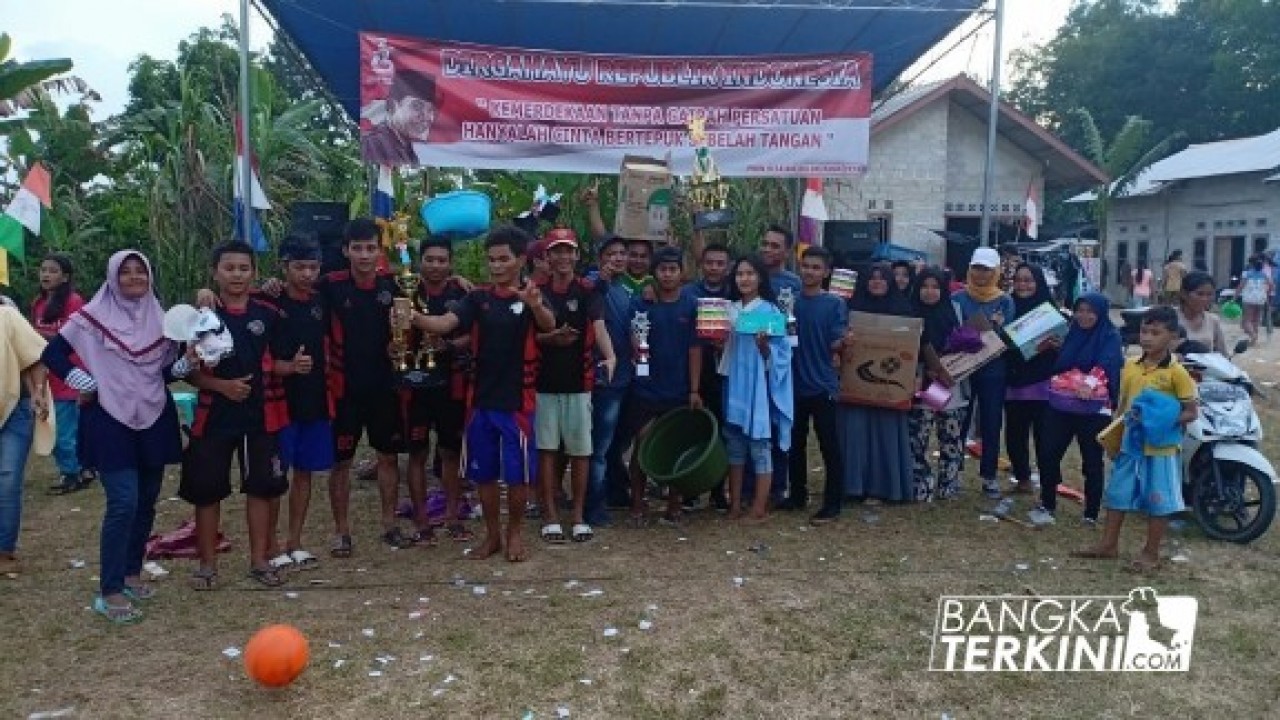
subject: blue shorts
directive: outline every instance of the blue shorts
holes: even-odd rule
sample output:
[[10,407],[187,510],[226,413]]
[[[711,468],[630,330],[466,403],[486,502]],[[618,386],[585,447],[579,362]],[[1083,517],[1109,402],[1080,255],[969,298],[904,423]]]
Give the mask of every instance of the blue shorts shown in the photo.
[[749,439],[741,428],[735,425],[725,424],[723,428],[723,433],[729,465],[746,465],[749,456],[756,473],[772,473],[772,443],[770,439]]
[[465,445],[462,465],[464,477],[475,484],[493,483],[500,479],[509,486],[530,485],[536,480],[537,454],[532,415],[509,411],[476,409],[470,414],[465,431]]
[[1180,459],[1178,455],[1158,456],[1145,456],[1122,452],[1114,461],[1112,475],[1107,485],[1104,500],[1107,509],[1125,512],[1138,512],[1153,517],[1173,515],[1185,509],[1182,497]]
[[278,432],[277,439],[280,458],[285,470],[293,469],[303,471],[326,471],[331,469],[335,462],[334,440],[330,420],[320,420],[291,422]]

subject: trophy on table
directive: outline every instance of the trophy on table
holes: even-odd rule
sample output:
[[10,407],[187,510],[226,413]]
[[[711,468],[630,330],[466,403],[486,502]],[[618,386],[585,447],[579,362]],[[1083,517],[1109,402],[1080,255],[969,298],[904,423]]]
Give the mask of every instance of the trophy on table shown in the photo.
[[702,115],[696,115],[688,123],[689,137],[694,146],[694,167],[689,180],[687,194],[694,205],[702,209],[694,214],[694,229],[703,230],[729,227],[733,223],[735,216],[733,211],[727,208],[729,185],[720,174],[707,146],[707,135],[705,129],[706,118]]
[[796,302],[796,298],[791,287],[784,287],[778,292],[777,299],[779,306],[786,316],[786,325],[787,341],[790,346],[794,347],[799,345],[797,327],[797,320],[794,314]]
[[631,324],[631,330],[637,341],[636,375],[640,377],[648,377],[650,373],[648,336],[651,328],[651,324],[646,311],[638,311],[634,314]]

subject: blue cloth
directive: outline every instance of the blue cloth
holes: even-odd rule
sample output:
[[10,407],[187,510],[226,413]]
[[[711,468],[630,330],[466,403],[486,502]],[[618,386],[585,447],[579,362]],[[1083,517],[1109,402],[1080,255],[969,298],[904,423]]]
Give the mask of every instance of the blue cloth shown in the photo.
[[277,436],[278,450],[281,463],[286,471],[290,469],[309,472],[326,471],[332,468],[335,463],[335,451],[332,428],[329,419],[304,421],[293,421],[280,430]]
[[78,403],[74,400],[59,400],[54,402],[56,421],[56,437],[53,454],[59,473],[65,475],[78,475],[80,468],[77,452],[77,437],[79,413]]
[[[753,336],[735,334],[726,347],[727,372],[725,376],[725,424],[738,426],[749,439],[775,439],[782,452],[788,450],[794,417],[794,397],[791,373],[791,348],[785,337],[770,337],[770,361],[766,365]],[[761,300],[757,300],[739,312],[778,312],[776,306]]]
[[696,339],[695,322],[697,302],[693,294],[682,290],[674,302],[646,302],[638,292],[632,299],[632,316],[637,312],[647,312],[651,328],[648,336],[650,373],[647,377],[635,376],[631,391],[638,397],[657,404],[686,403],[690,392],[689,351]]
[[[1008,323],[1015,319],[1016,310],[1013,301],[1010,296],[1004,294],[994,300],[982,304],[976,300],[963,289],[953,294],[951,299],[959,307],[963,321],[967,323],[969,319],[978,314],[984,315],[989,319],[997,312],[1002,313],[1004,322]],[[1005,361],[1002,355],[976,371],[972,377],[975,379],[987,377],[1004,377],[1006,370]]]
[[1111,406],[1116,408],[1121,382],[1121,376],[1124,360],[1122,339],[1110,316],[1110,300],[1098,293],[1087,293],[1079,298],[1075,305],[1077,309],[1082,302],[1088,304],[1098,316],[1097,324],[1089,330],[1084,330],[1072,322],[1060,348],[1054,368],[1055,374],[1075,370],[1087,373],[1098,366],[1106,373]]
[[107,500],[100,537],[100,593],[105,596],[122,592],[125,587],[125,577],[141,575],[146,544],[151,534],[155,517],[155,505],[162,486],[164,466],[139,469],[129,468],[101,473],[100,480]]
[[1126,420],[1126,430],[1123,443],[1123,451],[1143,455],[1145,447],[1166,447],[1179,446],[1182,441],[1182,428],[1178,420],[1181,410],[1181,401],[1169,394],[1148,388],[1141,391],[1131,404]]
[[[601,296],[602,316],[618,362],[611,381],[605,382],[604,373],[597,373],[594,388],[625,388],[629,386],[634,376],[633,354],[630,327],[632,316],[632,296],[621,283],[616,280],[609,282],[597,277],[597,289]],[[599,359],[603,359],[596,350]]]
[[794,354],[795,390],[796,397],[807,398],[819,396],[834,397],[839,392],[839,376],[831,361],[832,355],[831,346],[843,337],[848,323],[848,314],[845,302],[837,296],[823,292],[813,296],[799,295],[794,309],[799,344]]
[[34,433],[35,417],[27,396],[23,395],[0,427],[0,552],[13,554],[20,531],[24,473]]

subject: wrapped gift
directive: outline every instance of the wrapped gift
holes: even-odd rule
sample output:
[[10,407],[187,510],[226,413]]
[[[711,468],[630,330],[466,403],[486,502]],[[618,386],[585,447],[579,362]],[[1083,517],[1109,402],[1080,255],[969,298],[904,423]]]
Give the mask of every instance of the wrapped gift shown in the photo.
[[1020,352],[1024,359],[1029,359],[1039,353],[1042,342],[1051,337],[1064,338],[1067,332],[1069,323],[1067,317],[1051,303],[1047,302],[1039,305],[999,329],[999,333],[1009,347]]
[[1050,381],[1048,402],[1050,406],[1062,412],[1073,414],[1096,414],[1108,409],[1110,402],[1109,386],[1105,371],[1098,366],[1087,373],[1075,369],[1055,375]]
[[833,270],[829,286],[830,292],[847,300],[851,298],[854,292],[856,281],[856,271],[842,268],[837,268]]
[[730,316],[731,301],[721,298],[698,298],[695,320],[695,330],[698,337],[706,339],[719,340],[727,338],[732,328]]

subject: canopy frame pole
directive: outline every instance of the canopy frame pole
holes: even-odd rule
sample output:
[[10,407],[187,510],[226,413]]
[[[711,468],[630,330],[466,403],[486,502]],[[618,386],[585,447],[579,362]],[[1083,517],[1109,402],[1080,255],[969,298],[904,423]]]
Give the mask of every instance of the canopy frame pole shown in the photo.
[[994,245],[989,236],[991,227],[991,197],[993,192],[999,106],[1000,79],[1002,66],[1002,37],[1004,14],[1004,0],[995,0],[994,29],[994,45],[990,83],[990,100],[988,116],[988,132],[983,184],[979,241],[981,246]]
[[252,242],[252,218],[251,213],[255,212],[252,188],[252,145],[250,104],[249,21],[249,0],[240,0],[239,57],[239,117],[241,128],[241,155],[237,159],[239,166],[239,188],[242,206],[240,234],[244,242]]

